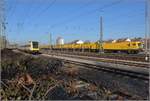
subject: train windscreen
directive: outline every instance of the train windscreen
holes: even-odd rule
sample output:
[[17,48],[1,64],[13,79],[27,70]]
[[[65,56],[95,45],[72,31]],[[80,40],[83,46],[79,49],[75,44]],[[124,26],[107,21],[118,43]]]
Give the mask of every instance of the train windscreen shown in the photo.
[[143,44],[139,43],[138,44],[139,48],[143,48],[145,46]]
[[33,48],[38,48],[38,42],[32,42],[33,46]]

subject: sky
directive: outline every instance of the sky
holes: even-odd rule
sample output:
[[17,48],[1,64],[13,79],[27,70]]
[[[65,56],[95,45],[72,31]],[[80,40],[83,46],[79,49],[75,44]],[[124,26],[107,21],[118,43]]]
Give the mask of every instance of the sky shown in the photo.
[[50,42],[50,33],[52,37],[52,43],[54,44],[57,38],[58,37],[62,37],[66,43],[74,40],[79,39],[84,41],[86,40],[95,41],[99,40],[100,36],[100,18],[102,15],[103,21],[103,40],[113,39],[124,38],[144,37],[145,31],[145,0],[5,0],[6,8],[5,13],[7,26],[6,24],[6,33],[7,37],[10,42],[24,43],[33,40],[39,41],[41,43],[46,44]]

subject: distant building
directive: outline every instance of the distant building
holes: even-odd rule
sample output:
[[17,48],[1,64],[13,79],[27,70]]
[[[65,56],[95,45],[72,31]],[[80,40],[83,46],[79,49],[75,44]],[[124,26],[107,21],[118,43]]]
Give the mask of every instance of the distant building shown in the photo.
[[117,42],[124,42],[125,41],[130,42],[132,40],[128,38],[121,38],[123,39],[118,39]]
[[140,36],[139,38],[134,38],[130,40],[132,41],[142,41],[142,38]]
[[79,40],[75,43],[78,44],[82,44],[85,43],[81,40]]
[[113,40],[112,43],[116,43],[117,41],[118,40]]
[[86,41],[83,42],[85,43],[91,43],[91,41],[90,40],[86,40]]
[[59,36],[56,40],[56,44],[59,45],[63,45],[64,43],[64,39],[60,37]]
[[131,42],[131,39],[127,38],[125,41]]
[[85,43],[81,40],[74,40],[74,41],[69,44],[81,44]]
[[116,43],[116,40],[108,39],[110,40],[106,40],[103,42],[108,43],[112,43],[114,40]]

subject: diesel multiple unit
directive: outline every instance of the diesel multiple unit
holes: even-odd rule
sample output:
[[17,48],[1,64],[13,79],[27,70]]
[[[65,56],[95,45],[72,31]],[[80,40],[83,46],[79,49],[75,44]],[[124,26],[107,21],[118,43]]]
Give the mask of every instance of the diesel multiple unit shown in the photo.
[[26,45],[24,45],[20,46],[20,49],[26,51],[27,52],[34,53],[38,53],[39,51],[39,43],[36,41],[31,41]]

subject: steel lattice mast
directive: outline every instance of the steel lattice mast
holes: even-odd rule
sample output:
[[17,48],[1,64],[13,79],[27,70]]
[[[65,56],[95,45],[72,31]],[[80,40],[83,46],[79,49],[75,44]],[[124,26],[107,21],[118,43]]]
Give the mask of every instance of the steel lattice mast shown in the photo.
[[150,41],[150,0],[145,0],[145,53],[146,55],[145,60],[148,60],[148,55],[150,55],[150,45],[149,47]]
[[4,0],[0,0],[0,42],[1,48],[6,48],[6,41],[5,28],[5,13],[4,15],[5,9],[5,1]]
[[[150,0],[148,0],[147,9],[147,36],[149,40],[148,39],[148,43],[150,43]],[[150,53],[150,48],[149,50],[149,55]],[[149,49],[150,47],[150,46],[148,47]]]

